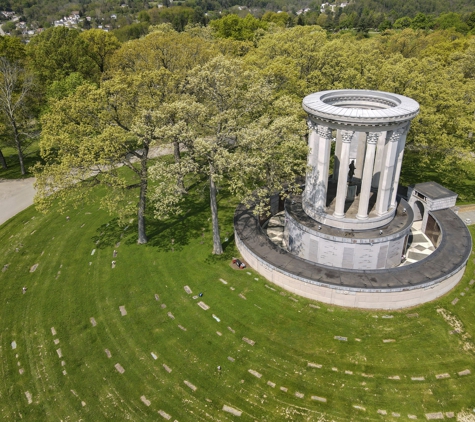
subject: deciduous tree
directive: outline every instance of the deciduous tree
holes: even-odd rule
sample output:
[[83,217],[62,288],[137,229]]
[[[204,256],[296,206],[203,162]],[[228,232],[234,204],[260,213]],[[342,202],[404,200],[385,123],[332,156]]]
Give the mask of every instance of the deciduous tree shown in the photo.
[[[137,216],[138,232],[138,244],[147,243],[145,216],[148,187],[148,171],[151,148],[159,144],[161,137],[156,135],[160,122],[155,116],[157,110],[174,91],[171,74],[165,69],[155,71],[130,74],[117,73],[98,88],[90,84],[81,85],[68,97],[53,102],[50,111],[43,118],[43,132],[40,145],[45,164],[36,166],[35,173],[37,177],[37,196],[36,201],[40,209],[47,209],[56,197],[62,200],[74,198],[78,204],[85,196],[85,188],[101,184],[108,186],[107,193],[101,203],[103,207],[123,218],[135,212]],[[133,194],[134,189],[138,189],[138,194]]]
[[[34,87],[32,75],[27,72],[17,64],[9,62],[5,57],[0,57],[0,110],[4,123],[5,132],[3,134],[5,144],[13,146],[16,150],[18,155],[22,175],[26,175],[26,170],[24,160],[24,153],[26,149],[31,143],[36,133],[34,129],[34,119],[30,112],[28,105],[28,101]],[[6,168],[6,162],[0,158],[3,167]]]

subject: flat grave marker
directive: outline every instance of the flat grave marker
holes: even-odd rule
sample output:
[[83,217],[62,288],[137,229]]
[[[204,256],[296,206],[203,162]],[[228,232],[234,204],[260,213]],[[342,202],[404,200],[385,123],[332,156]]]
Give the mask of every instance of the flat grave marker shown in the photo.
[[165,411],[161,410],[160,411],[159,409],[158,414],[164,418],[164,419],[169,420],[171,419],[171,415],[167,414]]
[[435,413],[431,413],[425,414],[427,420],[435,420],[444,419],[444,416],[442,412],[437,412]]
[[262,376],[263,375],[254,370],[250,369],[249,368],[248,372],[258,378],[261,378]]
[[211,308],[203,302],[201,300],[199,303],[198,301],[198,306],[200,306],[203,310],[207,310]]
[[438,374],[436,375],[436,379],[443,379],[450,378],[450,374],[446,373],[442,373],[444,374]]
[[194,393],[197,389],[197,387],[188,381],[186,380],[185,379],[184,384],[187,385]]
[[25,395],[27,399],[28,404],[31,404],[32,402],[32,396],[30,392],[28,390],[27,392],[26,390]]
[[234,414],[232,415],[240,417],[242,415],[242,411],[240,411],[236,409],[226,405],[223,405],[223,406],[222,410],[229,413]]
[[121,374],[122,374],[126,371],[125,370],[119,363],[117,363],[114,365],[117,371]]
[[140,398],[143,403],[147,406],[150,406],[151,404],[152,403],[148,400],[146,398],[143,394]]

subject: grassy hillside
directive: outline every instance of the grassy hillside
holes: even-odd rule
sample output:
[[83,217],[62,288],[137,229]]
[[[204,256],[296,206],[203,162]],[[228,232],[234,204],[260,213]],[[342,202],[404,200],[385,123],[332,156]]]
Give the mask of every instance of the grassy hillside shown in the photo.
[[[190,195],[187,217],[162,223],[149,222],[150,244],[136,246],[135,226],[121,227],[95,204],[60,214],[41,215],[29,208],[0,227],[0,278],[2,305],[0,312],[0,419],[5,421],[110,420],[152,421],[170,415],[172,421],[227,420],[300,421],[330,420],[341,421],[386,420],[394,411],[405,421],[411,414],[424,421],[426,413],[455,412],[475,407],[473,392],[474,379],[475,293],[473,255],[464,278],[455,290],[437,302],[399,312],[359,311],[329,306],[296,297],[272,285],[251,270],[234,270],[228,260],[235,252],[231,237],[226,244],[226,257],[217,258],[210,255],[212,243],[205,192],[199,190]],[[235,202],[222,196],[220,204],[223,237],[232,233],[232,218]],[[224,405],[243,413],[238,417],[222,409]],[[198,305],[200,301],[210,307],[206,311]],[[457,296],[460,300],[455,306],[450,303]],[[121,316],[122,305],[128,314]],[[446,310],[446,319],[438,309]]]

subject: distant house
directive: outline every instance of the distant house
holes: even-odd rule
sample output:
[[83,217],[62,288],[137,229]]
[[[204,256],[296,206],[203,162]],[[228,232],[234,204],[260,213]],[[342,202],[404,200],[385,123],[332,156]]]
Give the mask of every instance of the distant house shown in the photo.
[[306,9],[301,9],[295,13],[298,15],[304,14],[310,11],[312,9],[308,8],[304,8]]

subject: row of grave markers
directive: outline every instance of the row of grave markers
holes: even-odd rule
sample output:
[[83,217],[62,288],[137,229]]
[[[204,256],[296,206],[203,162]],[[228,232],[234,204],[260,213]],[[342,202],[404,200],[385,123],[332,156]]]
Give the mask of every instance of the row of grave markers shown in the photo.
[[[240,416],[243,412],[229,406],[224,405],[222,410]],[[426,414],[427,419],[438,418],[443,413],[440,412],[436,413]],[[318,396],[311,396],[312,400],[326,403],[328,399]],[[208,305],[202,301],[196,303],[205,311],[211,309]],[[196,391],[197,387],[185,379],[184,384],[188,386],[192,391]],[[436,374],[436,379],[450,378],[450,374]],[[125,372],[124,368],[118,363],[115,366],[117,371],[121,374]],[[158,413],[167,420],[171,419],[171,416],[161,410]],[[125,306],[120,306],[119,309],[122,316],[128,315],[125,309]],[[143,395],[140,400],[149,407],[150,401]],[[259,378],[263,376],[250,368],[249,373]],[[468,375],[472,372],[467,369],[458,373],[459,376]],[[242,340],[253,346],[255,342],[243,336]],[[188,286],[184,286],[184,289],[187,294],[192,294],[192,289]],[[424,381],[425,377],[410,377],[414,381]],[[318,364],[308,363],[309,367],[321,368],[323,366]],[[342,341],[347,341],[347,337],[335,336],[335,339]],[[304,398],[304,393],[296,392],[295,396],[299,398]],[[266,382],[270,387],[275,388],[276,384],[271,381]],[[353,407],[360,410],[366,410],[363,406],[355,405]],[[91,325],[97,326],[95,319],[91,316]],[[171,369],[165,364],[163,364],[164,369],[170,373]],[[214,313],[212,316],[217,322],[221,321]],[[446,412],[446,417],[452,417],[453,412]],[[175,318],[171,312],[168,312],[168,316],[174,320]],[[387,377],[396,380],[401,378],[399,376]],[[281,391],[287,392],[287,387],[280,387]],[[411,419],[416,419],[416,415],[407,415]],[[392,318],[392,315],[385,315],[381,318]],[[393,342],[393,339],[386,339],[382,342]],[[385,414],[386,410],[378,410],[378,413]],[[399,414],[393,412],[391,416],[398,417]],[[353,371],[345,371],[346,374],[352,375]],[[228,284],[224,279],[219,280],[224,284]],[[227,327],[231,332],[236,333],[231,327]],[[151,352],[152,357],[156,360],[157,356]],[[235,362],[232,357],[227,357],[231,362]],[[106,348],[106,352],[109,358],[111,354]],[[362,374],[362,376],[373,377],[373,375]],[[155,300],[159,300],[158,294],[155,294]],[[266,285],[267,288],[275,291],[275,289]],[[314,308],[320,308],[316,305],[309,305]],[[417,314],[406,315],[412,317],[417,316]],[[246,299],[242,293],[239,297]],[[193,299],[197,299],[199,296],[193,296]],[[179,325],[180,329],[187,330]],[[162,304],[162,309],[167,307]],[[335,367],[331,369],[338,371]],[[217,332],[219,336],[222,333]]]

